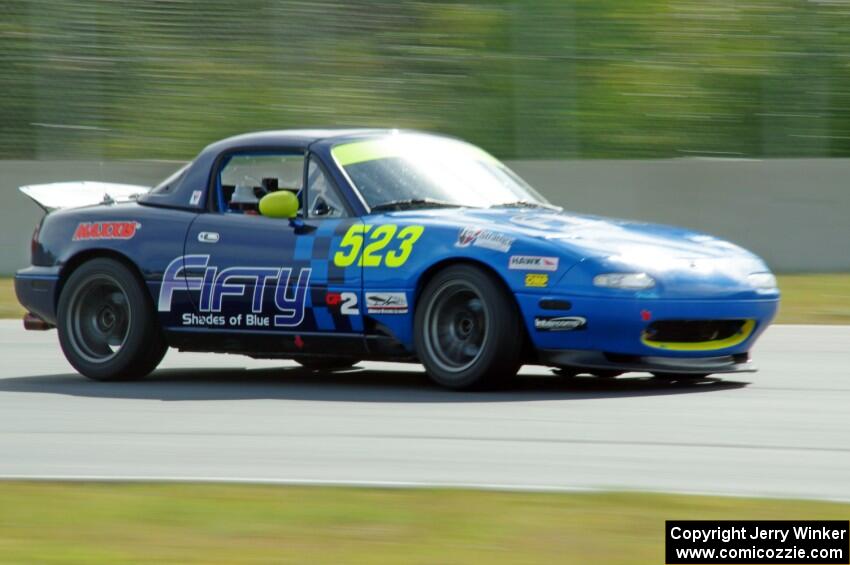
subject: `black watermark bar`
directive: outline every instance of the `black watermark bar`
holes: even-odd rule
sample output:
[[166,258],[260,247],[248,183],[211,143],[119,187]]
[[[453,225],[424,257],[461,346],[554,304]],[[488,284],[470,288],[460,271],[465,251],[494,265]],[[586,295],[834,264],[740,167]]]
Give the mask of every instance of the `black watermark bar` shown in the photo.
[[850,564],[850,523],[846,521],[666,521],[665,542],[665,563],[670,564],[721,564],[725,563],[750,564]]

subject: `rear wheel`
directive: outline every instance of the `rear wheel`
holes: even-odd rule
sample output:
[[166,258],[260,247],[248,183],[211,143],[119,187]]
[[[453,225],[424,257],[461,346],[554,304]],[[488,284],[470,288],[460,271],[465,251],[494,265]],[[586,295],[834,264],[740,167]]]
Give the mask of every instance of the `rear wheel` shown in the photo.
[[479,268],[469,265],[456,265],[439,272],[426,286],[418,302],[415,315],[415,339],[416,351],[430,378],[439,384],[457,390],[489,388],[502,383],[515,376],[519,368],[523,339],[521,320],[514,300],[499,282],[493,276]]
[[151,302],[142,284],[126,266],[112,259],[98,258],[84,263],[72,273],[64,286],[59,299],[57,326],[60,344],[67,359],[76,370],[87,377],[97,380],[129,380],[141,378],[156,368],[167,350],[167,345],[156,320]]
[[355,359],[339,357],[304,357],[295,359],[294,360],[303,367],[312,371],[328,371],[348,369],[360,362],[360,359]]

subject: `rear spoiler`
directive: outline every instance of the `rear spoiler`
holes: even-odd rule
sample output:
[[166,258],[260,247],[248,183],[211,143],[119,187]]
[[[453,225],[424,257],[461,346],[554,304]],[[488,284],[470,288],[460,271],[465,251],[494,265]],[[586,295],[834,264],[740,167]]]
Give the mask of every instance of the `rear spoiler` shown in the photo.
[[18,189],[47,212],[59,209],[80,207],[99,204],[133,200],[150,190],[150,187],[92,181],[78,181],[22,186]]

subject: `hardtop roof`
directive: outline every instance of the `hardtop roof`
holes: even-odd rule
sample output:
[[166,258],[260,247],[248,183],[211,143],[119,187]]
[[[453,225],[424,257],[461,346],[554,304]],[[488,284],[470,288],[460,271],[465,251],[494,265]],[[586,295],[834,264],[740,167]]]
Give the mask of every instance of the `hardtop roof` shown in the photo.
[[259,150],[286,147],[305,152],[312,144],[325,140],[352,141],[390,135],[394,133],[419,133],[429,135],[424,132],[383,128],[317,128],[315,129],[294,129],[251,132],[230,137],[214,142],[203,149],[187,167],[184,173],[171,184],[145,194],[139,197],[138,201],[144,204],[197,210],[203,202],[193,194],[207,188],[211,169],[219,155],[228,152],[243,149]]
[[388,134],[398,130],[379,128],[320,128],[316,129],[296,129],[260,131],[247,133],[225,138],[207,146],[201,153],[205,153],[209,151],[217,153],[231,148],[249,146],[257,147],[272,146],[291,146],[295,148],[305,148],[318,141],[335,138],[350,138],[368,137]]

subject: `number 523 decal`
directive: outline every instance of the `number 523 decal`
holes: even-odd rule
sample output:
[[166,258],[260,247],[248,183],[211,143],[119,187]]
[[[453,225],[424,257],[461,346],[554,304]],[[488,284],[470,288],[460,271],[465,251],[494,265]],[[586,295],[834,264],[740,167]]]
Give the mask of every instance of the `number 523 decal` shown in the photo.
[[399,267],[405,264],[413,250],[413,246],[421,236],[424,230],[424,226],[418,225],[410,225],[398,229],[398,225],[388,224],[376,226],[368,224],[354,224],[348,229],[340,243],[340,250],[335,253],[333,259],[334,265],[338,267],[349,267],[355,264],[365,267],[378,267],[382,265],[391,268]]

